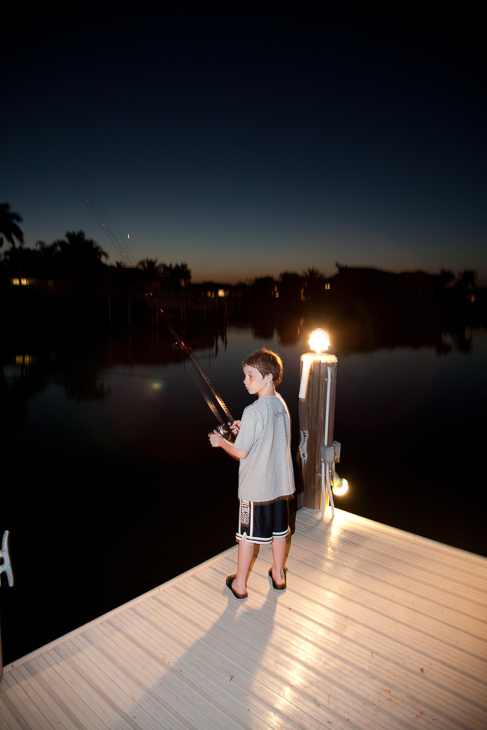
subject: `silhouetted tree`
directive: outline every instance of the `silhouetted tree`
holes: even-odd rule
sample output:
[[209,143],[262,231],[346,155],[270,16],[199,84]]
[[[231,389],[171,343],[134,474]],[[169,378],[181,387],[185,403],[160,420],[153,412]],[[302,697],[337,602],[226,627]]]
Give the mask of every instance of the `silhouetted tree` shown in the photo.
[[103,258],[107,259],[108,255],[94,240],[86,238],[85,232],[81,230],[77,232],[66,232],[65,239],[57,241],[52,244],[56,259],[64,268],[68,269],[83,270],[95,268],[100,264]]
[[255,279],[252,285],[252,294],[255,301],[263,302],[272,300],[274,298],[276,285],[273,277],[267,276],[259,277]]
[[22,245],[24,242],[23,232],[17,224],[22,222],[22,217],[19,215],[11,211],[9,203],[0,203],[0,248],[3,248],[4,237],[14,248],[16,239]]
[[325,276],[314,268],[308,268],[306,272],[303,274],[304,284],[304,299],[308,302],[317,302],[321,300],[325,291]]
[[172,269],[170,278],[171,282],[176,288],[180,287],[183,288],[191,282],[191,272],[186,263],[181,262],[180,264],[171,265]]
[[477,272],[473,270],[464,270],[463,272],[459,272],[455,287],[466,292],[472,291],[476,288],[477,282]]
[[303,277],[296,273],[285,272],[280,274],[279,295],[280,300],[288,304],[293,304],[301,302],[303,291]]
[[137,286],[142,286],[142,291],[150,290],[151,292],[156,291],[160,291],[163,287],[163,282],[165,278],[165,264],[159,263],[157,259],[146,258],[139,261],[136,266],[136,269],[142,273],[139,276]]
[[54,242],[50,244],[46,244],[43,240],[38,240],[35,245],[36,249],[38,249],[40,257],[43,263],[44,269],[46,271],[52,271],[52,267],[60,250],[58,242]]
[[159,264],[155,267],[152,267],[153,262],[157,262],[157,260],[145,259],[137,265],[143,264],[142,268],[148,272],[154,271],[154,274],[161,274],[165,287],[171,289],[178,289],[183,288],[191,282],[191,272],[186,263],[177,264],[173,265],[172,263],[168,265],[163,263]]
[[137,268],[141,270],[150,275],[155,275],[163,273],[165,265],[161,263],[159,263],[157,259],[146,258],[141,260],[137,263]]
[[16,277],[20,279],[39,275],[42,264],[42,259],[41,255],[38,251],[24,247],[17,247],[13,246],[4,255],[6,269],[11,276]]
[[441,287],[445,287],[454,282],[455,276],[452,271],[443,269],[441,269],[438,279]]

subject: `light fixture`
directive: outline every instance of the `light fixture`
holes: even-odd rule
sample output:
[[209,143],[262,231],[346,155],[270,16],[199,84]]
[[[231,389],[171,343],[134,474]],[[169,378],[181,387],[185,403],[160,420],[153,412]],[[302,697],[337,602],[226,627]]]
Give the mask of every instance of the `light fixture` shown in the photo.
[[317,353],[323,352],[328,350],[330,346],[330,340],[327,332],[320,328],[316,328],[311,334],[309,341],[309,347]]
[[336,472],[335,474],[335,478],[333,482],[332,487],[333,494],[337,496],[341,496],[345,494],[348,490],[348,482],[345,478],[340,478]]
[[309,373],[313,362],[330,363],[336,363],[336,356],[326,352],[330,346],[330,340],[328,334],[322,328],[317,328],[312,332],[308,341],[310,347],[313,352],[304,353],[301,357],[302,366],[299,396],[301,400],[305,399],[307,389]]

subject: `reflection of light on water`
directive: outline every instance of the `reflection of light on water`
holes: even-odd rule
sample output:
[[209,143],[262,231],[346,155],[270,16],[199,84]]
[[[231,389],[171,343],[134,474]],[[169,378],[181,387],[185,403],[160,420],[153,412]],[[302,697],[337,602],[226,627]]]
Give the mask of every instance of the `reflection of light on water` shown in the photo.
[[[164,389],[165,383],[163,379],[158,378],[151,374],[143,370],[139,370],[137,369],[125,370],[121,369],[116,373],[122,380],[122,382],[129,379],[139,379],[143,381],[140,386],[142,392],[147,393],[147,391],[156,393]],[[135,389],[131,388],[129,389],[133,391]],[[138,393],[138,385],[136,387]]]
[[150,385],[150,389],[154,391],[160,391],[163,387],[163,383],[160,381],[152,381]]

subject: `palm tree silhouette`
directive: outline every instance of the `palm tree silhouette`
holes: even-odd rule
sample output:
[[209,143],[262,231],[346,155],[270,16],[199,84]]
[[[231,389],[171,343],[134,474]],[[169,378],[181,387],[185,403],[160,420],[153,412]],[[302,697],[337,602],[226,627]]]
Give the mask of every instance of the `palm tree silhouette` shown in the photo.
[[137,268],[143,271],[150,276],[157,275],[163,272],[164,264],[158,262],[158,260],[154,259],[146,258],[141,260],[137,264]]
[[85,232],[81,230],[77,232],[66,232],[65,239],[54,242],[51,246],[56,253],[56,258],[62,266],[68,269],[90,269],[99,265],[103,259],[107,259],[108,255],[94,240],[86,238]]
[[22,222],[22,217],[18,214],[10,210],[10,205],[7,203],[0,203],[0,248],[3,248],[4,236],[8,243],[10,243],[12,247],[16,247],[15,238],[22,245],[24,242],[23,232],[17,224]]

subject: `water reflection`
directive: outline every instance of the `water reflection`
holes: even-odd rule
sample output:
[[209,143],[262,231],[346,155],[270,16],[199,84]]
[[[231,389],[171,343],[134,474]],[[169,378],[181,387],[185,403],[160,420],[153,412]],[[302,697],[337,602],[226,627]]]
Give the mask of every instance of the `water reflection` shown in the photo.
[[[194,370],[162,327],[111,338],[66,339],[23,342],[21,349],[4,342],[0,385],[3,468],[0,531],[10,529],[16,587],[2,589],[3,660],[10,661],[197,564],[234,543],[237,464],[208,448],[206,434],[216,423],[193,381]],[[404,331],[376,350],[362,321],[338,331],[332,320],[295,317],[267,319],[259,316],[256,323],[233,324],[213,333],[187,327],[183,337],[233,413],[240,414],[250,400],[242,384],[241,361],[250,350],[263,346],[278,350],[284,359],[285,375],[281,390],[292,411],[294,452],[299,440],[297,405],[300,354],[308,349],[308,333],[318,325],[329,329],[339,359],[335,435],[342,444],[340,475],[348,479],[351,491],[335,506],[475,552],[487,554],[483,525],[476,499],[480,499],[483,407],[486,394],[487,337],[485,331],[436,332],[432,338],[415,330],[406,346]]]

